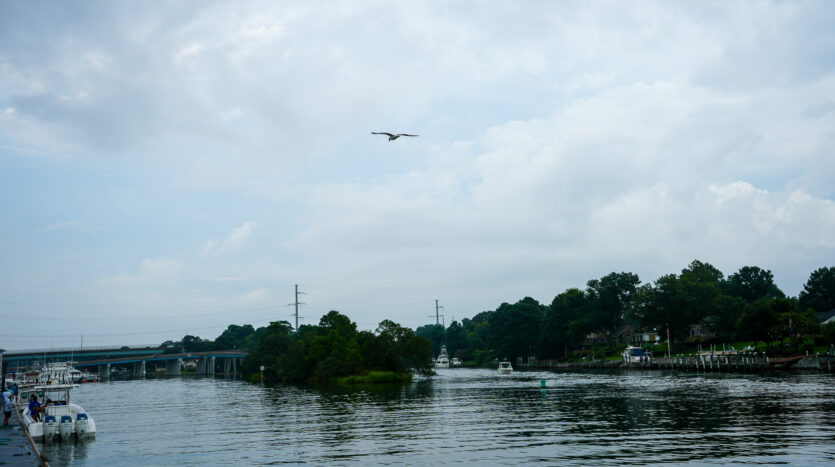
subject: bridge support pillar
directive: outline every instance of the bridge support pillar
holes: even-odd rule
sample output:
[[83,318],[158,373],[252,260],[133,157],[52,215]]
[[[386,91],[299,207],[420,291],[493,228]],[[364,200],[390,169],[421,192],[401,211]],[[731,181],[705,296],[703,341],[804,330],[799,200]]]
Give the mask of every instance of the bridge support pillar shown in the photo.
[[215,357],[211,356],[209,357],[202,357],[198,360],[197,365],[197,374],[207,376],[215,376],[215,367],[216,361]]
[[143,361],[134,363],[134,370],[133,372],[135,377],[144,377],[146,372],[146,363],[143,359]]
[[100,379],[108,379],[110,378],[111,368],[111,364],[107,363],[109,364],[102,365],[98,365],[98,374]]
[[182,358],[179,358],[175,360],[166,360],[166,376],[181,376]]
[[231,362],[229,357],[225,357],[227,358],[224,358],[224,366],[223,375],[225,376],[229,376],[231,368]]

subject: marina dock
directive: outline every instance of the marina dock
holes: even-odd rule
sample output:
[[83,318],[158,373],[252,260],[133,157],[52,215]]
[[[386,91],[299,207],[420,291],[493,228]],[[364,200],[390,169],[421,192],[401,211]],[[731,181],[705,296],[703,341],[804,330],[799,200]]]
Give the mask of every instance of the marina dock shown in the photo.
[[18,467],[49,466],[39,458],[39,454],[35,449],[20,421],[16,409],[13,413],[8,426],[4,426],[0,425],[0,466]]
[[621,360],[606,360],[592,359],[575,362],[559,362],[551,360],[542,360],[526,363],[516,363],[519,369],[557,370],[562,369],[611,369],[634,370],[666,370],[708,372],[755,373],[765,373],[788,370],[809,371],[824,373],[832,373],[835,366],[835,354],[817,354],[805,356],[783,357],[774,358],[766,356],[761,353],[750,352],[731,355],[716,354],[712,355],[679,355],[648,358],[640,362],[628,362]]

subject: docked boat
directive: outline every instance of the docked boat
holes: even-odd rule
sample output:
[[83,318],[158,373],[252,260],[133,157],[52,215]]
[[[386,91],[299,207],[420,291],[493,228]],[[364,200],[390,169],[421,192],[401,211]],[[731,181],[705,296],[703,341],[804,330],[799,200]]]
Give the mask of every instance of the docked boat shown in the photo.
[[[69,441],[73,439],[86,439],[95,437],[96,429],[95,422],[80,405],[72,403],[70,399],[71,390],[79,386],[75,384],[55,384],[33,386],[30,392],[21,391],[18,400],[22,410],[21,419],[26,426],[32,438],[47,443],[58,441]],[[28,406],[28,405],[35,396],[42,405],[37,421]]]
[[82,372],[72,366],[72,362],[64,362],[60,363],[46,363],[40,371],[39,381],[44,384],[78,384],[85,378]]
[[638,347],[631,346],[627,346],[622,355],[623,358],[626,363],[639,363],[647,361],[650,359],[650,356],[646,354],[642,348]]
[[463,362],[458,358],[457,357],[453,357],[450,364],[452,368],[458,368],[463,366]]
[[435,362],[435,368],[449,368],[450,364],[447,352],[445,345],[442,345],[440,352]]
[[512,374],[513,370],[511,363],[507,361],[503,361],[499,363],[499,365],[497,371],[498,374]]

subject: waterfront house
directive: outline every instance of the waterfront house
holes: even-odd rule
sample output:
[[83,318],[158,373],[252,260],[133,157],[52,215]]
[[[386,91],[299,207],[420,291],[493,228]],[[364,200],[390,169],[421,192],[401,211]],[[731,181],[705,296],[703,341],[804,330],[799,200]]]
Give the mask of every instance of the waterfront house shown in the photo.
[[698,341],[702,341],[716,336],[711,325],[707,323],[689,324],[689,335],[688,340],[691,342]]
[[835,322],[835,309],[825,312],[816,312],[816,314],[822,325],[823,324],[827,324]]

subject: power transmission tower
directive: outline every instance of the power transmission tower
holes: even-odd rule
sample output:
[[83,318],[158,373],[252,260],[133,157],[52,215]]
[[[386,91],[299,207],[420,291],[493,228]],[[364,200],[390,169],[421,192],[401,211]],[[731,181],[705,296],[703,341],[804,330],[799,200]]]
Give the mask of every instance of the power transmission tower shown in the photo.
[[299,295],[305,293],[299,291],[299,285],[295,283],[295,298],[294,303],[287,304],[290,306],[295,305],[295,314],[294,312],[295,320],[295,331],[298,332],[299,324],[298,325],[299,317],[298,313],[299,309],[299,305],[305,305],[305,302],[299,302]]

